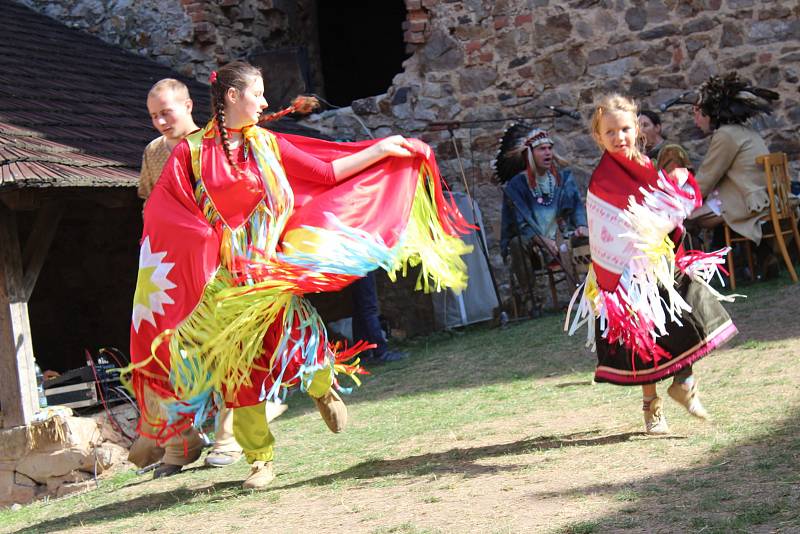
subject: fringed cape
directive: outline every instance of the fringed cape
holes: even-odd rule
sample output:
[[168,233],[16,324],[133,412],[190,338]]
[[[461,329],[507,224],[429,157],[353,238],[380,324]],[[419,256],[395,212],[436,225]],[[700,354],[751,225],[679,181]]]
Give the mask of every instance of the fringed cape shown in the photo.
[[[682,222],[703,201],[693,175],[685,169],[677,169],[669,174],[656,170],[648,160],[642,163],[606,152],[592,175],[587,196],[587,207],[592,265],[586,280],[576,292],[570,305],[565,328],[572,334],[585,323],[588,327],[587,344],[594,348],[597,339],[619,347],[630,356],[632,362],[629,366],[636,372],[636,362],[653,368],[675,356],[659,345],[659,338],[667,335],[670,323],[680,325],[682,318],[693,311],[676,287],[676,274],[682,273],[704,286],[718,300],[729,300],[707,284],[722,267],[727,249],[714,252],[685,251],[681,245],[676,247],[683,234]],[[569,324],[573,308],[576,314]]]
[[[331,186],[285,175],[276,134],[255,126],[244,130],[245,145],[252,157],[250,174],[232,173],[216,140],[214,122],[177,145],[146,205],[131,333],[130,385],[140,399],[146,384],[163,399],[169,417],[148,413],[142,401],[143,416],[159,431],[154,438],[162,442],[191,425],[200,426],[222,396],[230,406],[245,406],[281,396],[290,388],[307,386],[314,372],[329,366],[356,379],[357,361],[345,364],[362,347],[356,346],[338,355],[328,344],[324,326],[315,309],[301,296],[307,292],[336,291],[380,266],[392,276],[410,266],[421,266],[417,287],[427,291],[447,287],[459,290],[466,286],[466,268],[460,256],[470,250],[457,236],[470,228],[455,206],[444,198],[439,170],[430,146],[413,139],[414,158],[386,158],[343,182]],[[294,145],[326,162],[360,151],[378,141],[335,143],[295,136],[286,136]]]

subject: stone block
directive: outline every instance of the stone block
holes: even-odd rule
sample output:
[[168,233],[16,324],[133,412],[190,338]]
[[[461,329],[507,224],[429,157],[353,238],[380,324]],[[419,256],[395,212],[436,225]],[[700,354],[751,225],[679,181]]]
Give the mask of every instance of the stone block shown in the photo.
[[467,54],[470,54],[475,52],[479,50],[482,46],[482,41],[478,40],[472,40],[466,44],[465,50]]
[[647,47],[645,44],[637,40],[631,40],[629,41],[620,43],[616,46],[616,50],[618,58],[627,57],[639,53],[645,50]]
[[29,503],[36,499],[38,492],[38,486],[33,487],[27,486],[13,485],[11,491],[10,498],[10,502],[22,504]]
[[377,99],[378,98],[374,96],[353,101],[351,105],[353,112],[359,115],[367,115],[376,114],[380,111],[378,107]]
[[734,47],[742,45],[744,41],[743,33],[740,27],[736,24],[732,22],[724,22],[720,40],[720,48]]
[[[628,57],[613,61],[588,67],[588,71],[591,76],[597,77],[617,79],[621,78],[630,72],[636,63],[637,59],[634,57]],[[645,58],[648,54],[644,54]],[[672,57],[670,53],[668,57]]]
[[[524,29],[516,28],[502,34],[496,41],[493,50],[502,58],[515,58],[519,56],[521,50],[526,50],[530,37],[529,32]],[[491,51],[492,47],[486,47]]]
[[0,430],[0,460],[7,461],[15,461],[22,457],[28,450],[28,435],[26,427],[20,426],[7,429]]
[[689,21],[682,26],[681,31],[684,36],[702,32],[708,31],[716,27],[717,23],[709,17],[703,17]]
[[422,10],[417,10],[413,11],[409,11],[406,19],[410,22],[417,21],[422,21],[424,22],[429,20],[429,15],[426,11]]
[[687,77],[690,85],[695,86],[704,82],[712,75],[718,74],[717,63],[711,56],[706,48],[698,53],[696,59],[690,68]]
[[508,65],[508,68],[511,69],[521,66],[527,63],[530,59],[528,56],[520,56],[511,60]]
[[18,462],[16,470],[21,473],[40,483],[44,484],[48,478],[65,475],[79,468],[88,461],[95,461],[92,453],[82,449],[71,448],[48,452],[34,452],[27,455]]
[[780,83],[782,77],[781,74],[781,70],[776,66],[765,66],[757,69],[754,74],[754,78],[758,81],[759,86],[767,88],[777,88]]
[[632,80],[630,86],[630,94],[635,97],[640,98],[649,94],[658,87],[652,78],[644,76],[635,76]]
[[50,493],[55,494],[60,487],[65,484],[71,484],[83,482],[94,479],[92,475],[83,471],[73,471],[65,475],[48,478],[46,482],[47,491]]
[[80,448],[88,448],[102,442],[102,432],[98,423],[95,419],[79,417],[67,417],[64,421],[64,426],[67,431],[67,440],[64,445]]
[[111,466],[120,464],[127,461],[128,450],[123,447],[112,443],[105,443],[93,450],[91,454],[84,457],[78,469],[90,473],[95,472],[99,474],[109,469]]
[[454,39],[441,30],[434,30],[428,39],[425,46],[422,50],[422,57],[428,67],[433,70],[454,70],[463,64],[464,58],[464,54]]
[[467,93],[476,93],[484,90],[492,86],[497,79],[498,75],[496,69],[492,67],[476,67],[474,68],[465,69],[459,73],[459,85],[462,92]]
[[606,63],[617,59],[617,53],[612,47],[604,47],[588,51],[587,57],[587,64],[591,66],[602,63]]
[[489,31],[484,27],[470,23],[471,24],[462,24],[457,27],[454,32],[454,36],[458,39],[463,41],[468,40],[473,40],[487,38],[490,36]]
[[677,88],[682,89],[686,87],[686,81],[685,77],[681,74],[666,74],[658,77],[658,88]]
[[679,33],[679,30],[677,26],[673,24],[666,24],[641,32],[638,37],[644,40],[652,40],[675,35]]
[[408,21],[406,29],[411,32],[424,32],[428,25],[428,21]]
[[638,31],[644,28],[647,23],[647,12],[639,7],[634,7],[629,9],[625,13],[625,20],[628,25],[628,28],[632,31]]
[[725,70],[736,70],[748,67],[753,64],[756,60],[756,56],[754,52],[746,52],[748,53],[739,54],[723,62],[723,66]]
[[542,48],[558,44],[562,44],[570,37],[572,30],[572,24],[568,13],[561,14],[549,17],[540,23],[535,24],[533,37],[535,47]]
[[758,13],[758,20],[765,20],[779,18],[785,18],[791,16],[792,12],[790,8],[781,5],[777,5],[772,7],[760,10]]
[[779,62],[785,65],[790,65],[794,63],[800,62],[800,52],[790,52],[780,57]]
[[518,15],[514,18],[514,26],[520,26],[524,25],[529,24],[533,21],[533,15],[531,13]]
[[755,44],[761,44],[775,42],[784,42],[789,40],[800,39],[800,20],[770,20],[756,22],[750,25],[750,30],[748,36],[748,42]]
[[37,482],[25,475],[19,472],[14,472],[14,484],[18,486],[25,486],[35,488],[38,486]]
[[14,480],[15,474],[13,470],[0,470],[0,504],[10,502],[10,498],[13,486],[14,486]]

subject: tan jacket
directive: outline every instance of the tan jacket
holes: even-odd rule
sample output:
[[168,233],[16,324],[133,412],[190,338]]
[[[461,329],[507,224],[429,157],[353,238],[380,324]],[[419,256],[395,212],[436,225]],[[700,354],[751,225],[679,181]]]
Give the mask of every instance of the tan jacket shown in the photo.
[[739,125],[723,125],[714,131],[707,154],[698,171],[696,177],[704,199],[716,188],[722,205],[722,217],[731,229],[758,244],[762,236],[762,231],[758,219],[769,207],[764,170],[756,165],[756,157],[769,152],[762,137],[755,130]]
[[171,151],[164,136],[160,136],[149,143],[144,150],[140,175],[139,184],[137,192],[139,197],[145,200],[147,199],[161,174],[163,168],[171,153]]

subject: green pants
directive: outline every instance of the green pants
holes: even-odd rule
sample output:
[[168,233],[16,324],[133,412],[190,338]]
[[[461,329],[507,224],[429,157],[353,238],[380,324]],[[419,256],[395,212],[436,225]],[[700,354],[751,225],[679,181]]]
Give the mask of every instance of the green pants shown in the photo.
[[[269,428],[266,415],[266,401],[255,405],[233,408],[233,432],[236,440],[242,448],[248,463],[252,463],[256,461],[272,461],[274,454],[274,444],[275,440]],[[326,367],[315,372],[307,391],[310,396],[316,398],[323,397],[331,388],[333,381],[333,373],[331,367]]]

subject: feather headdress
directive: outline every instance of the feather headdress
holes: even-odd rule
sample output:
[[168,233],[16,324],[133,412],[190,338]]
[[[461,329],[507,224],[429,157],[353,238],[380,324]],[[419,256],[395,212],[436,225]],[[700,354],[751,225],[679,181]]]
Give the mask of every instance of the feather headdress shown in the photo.
[[[528,170],[533,166],[532,151],[535,147],[544,144],[553,145],[553,141],[546,130],[538,128],[527,122],[518,122],[510,125],[504,132],[500,140],[500,146],[492,165],[495,171],[495,180],[502,185],[521,172]],[[554,153],[554,161],[561,165],[565,164],[564,160]]]
[[700,88],[699,100],[697,104],[704,114],[710,117],[713,127],[725,124],[740,124],[761,113],[768,114],[772,113],[772,102],[778,100],[779,96],[776,92],[751,85],[748,81],[740,78],[736,72],[731,72],[722,77],[712,75]]

